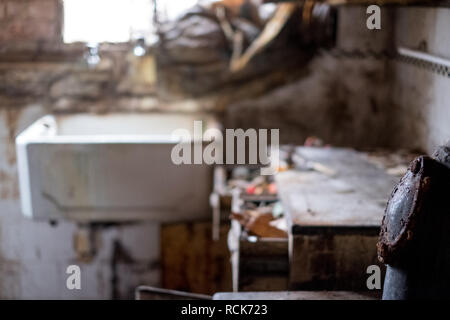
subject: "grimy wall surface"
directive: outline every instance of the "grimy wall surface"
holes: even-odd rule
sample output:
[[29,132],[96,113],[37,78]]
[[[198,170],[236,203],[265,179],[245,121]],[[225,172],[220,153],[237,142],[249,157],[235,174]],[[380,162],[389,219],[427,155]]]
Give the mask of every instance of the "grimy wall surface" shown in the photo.
[[308,136],[314,135],[333,145],[366,147],[387,145],[389,138],[386,128],[389,124],[389,90],[390,72],[386,60],[382,54],[389,46],[393,26],[391,10],[385,9],[381,10],[382,30],[369,30],[366,26],[366,7],[339,7],[338,13],[336,46],[331,50],[322,50],[305,69],[304,76],[291,84],[269,92],[257,99],[241,101],[231,105],[228,110],[226,116],[228,126],[267,128],[280,128],[280,140],[285,143],[303,143]]
[[[449,70],[443,74],[438,73],[430,67],[421,67],[417,64],[394,61],[391,66],[394,75],[391,81],[392,85],[390,93],[392,110],[393,114],[392,118],[396,120],[395,129],[391,134],[394,145],[403,145],[415,148],[420,148],[431,154],[437,146],[450,140],[450,75]],[[423,47],[428,52],[436,56],[450,59],[450,39],[448,30],[450,30],[450,8],[397,8],[395,12],[395,45],[411,48]]]
[[[76,225],[68,222],[61,222],[54,226],[44,222],[35,222],[23,217],[20,210],[16,157],[14,143],[15,136],[28,125],[43,115],[52,112],[96,111],[105,112],[111,109],[126,111],[141,111],[155,108],[152,66],[152,57],[136,60],[128,57],[129,48],[122,48],[102,54],[103,60],[96,70],[90,70],[82,63],[83,47],[79,45],[63,46],[61,38],[62,12],[61,1],[53,0],[26,1],[21,0],[1,0],[0,5],[0,298],[86,298],[90,299],[133,298],[135,286],[142,284],[160,285],[159,251],[159,226],[150,223],[113,226],[97,226],[91,235],[81,232]],[[75,263],[81,267],[81,290],[67,290],[66,285],[66,267]],[[79,257],[74,246],[83,247],[90,236],[96,255]]]

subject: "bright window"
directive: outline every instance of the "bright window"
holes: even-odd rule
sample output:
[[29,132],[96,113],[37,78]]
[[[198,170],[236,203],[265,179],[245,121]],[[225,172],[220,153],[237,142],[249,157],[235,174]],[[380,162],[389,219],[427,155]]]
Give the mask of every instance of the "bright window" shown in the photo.
[[[107,42],[117,43],[130,41],[139,38],[144,37],[147,43],[152,43],[156,38],[153,21],[154,11],[154,0],[64,0],[64,42],[68,43],[75,42],[92,42],[96,43]],[[188,9],[198,3],[198,0],[156,0],[156,4],[158,15],[158,21],[163,22],[175,19]]]
[[64,42],[68,43],[75,42],[114,42],[112,43],[126,42],[143,36],[147,38],[153,33],[153,26],[152,22],[153,12],[152,0],[64,0]]

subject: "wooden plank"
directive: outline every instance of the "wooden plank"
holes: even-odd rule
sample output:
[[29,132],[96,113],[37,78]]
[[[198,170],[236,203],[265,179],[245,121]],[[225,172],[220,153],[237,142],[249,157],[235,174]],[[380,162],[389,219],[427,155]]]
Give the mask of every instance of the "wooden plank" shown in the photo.
[[280,291],[278,292],[241,292],[237,293],[227,292],[220,292],[213,295],[213,300],[374,300],[379,299],[378,293],[363,293],[344,291]]
[[211,300],[211,296],[207,295],[199,294],[195,294],[187,292],[172,290],[165,289],[142,285],[136,288],[135,296],[137,300]]
[[345,226],[356,227],[380,227],[386,202],[399,177],[389,175],[382,169],[369,162],[366,155],[351,149],[337,148],[318,148],[300,147],[296,149],[296,154],[309,163],[326,168],[320,172],[316,170],[307,171],[291,170],[277,174],[275,179],[281,200],[286,213],[287,222],[290,227],[290,232],[295,231],[295,227],[341,227]]

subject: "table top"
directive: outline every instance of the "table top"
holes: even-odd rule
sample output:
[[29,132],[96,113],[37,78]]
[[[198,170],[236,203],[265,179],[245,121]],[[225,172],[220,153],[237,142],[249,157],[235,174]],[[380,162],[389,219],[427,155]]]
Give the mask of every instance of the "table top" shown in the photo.
[[294,169],[278,173],[275,177],[279,195],[286,213],[287,222],[291,232],[295,233],[299,228],[312,227],[380,227],[387,201],[394,187],[400,178],[390,174],[384,169],[370,161],[366,153],[359,152],[352,149],[341,148],[296,147],[293,160],[301,161],[304,170]]

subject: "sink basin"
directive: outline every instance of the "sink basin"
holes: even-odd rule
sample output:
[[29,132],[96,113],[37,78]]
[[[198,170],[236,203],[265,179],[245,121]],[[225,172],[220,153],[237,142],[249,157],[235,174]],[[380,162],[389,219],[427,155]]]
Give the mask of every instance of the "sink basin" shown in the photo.
[[85,114],[63,115],[58,116],[48,115],[38,120],[20,134],[16,140],[22,210],[24,215],[36,219],[54,220],[67,219],[81,222],[98,221],[117,221],[150,220],[164,222],[195,220],[209,217],[209,197],[212,187],[212,167],[205,164],[187,165],[174,165],[171,159],[171,150],[178,140],[171,135],[175,129],[185,129],[192,133],[195,120],[203,120],[203,130],[219,126],[212,116],[201,114],[158,114],[109,114],[105,115]]

